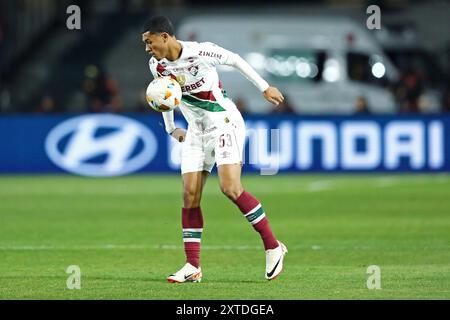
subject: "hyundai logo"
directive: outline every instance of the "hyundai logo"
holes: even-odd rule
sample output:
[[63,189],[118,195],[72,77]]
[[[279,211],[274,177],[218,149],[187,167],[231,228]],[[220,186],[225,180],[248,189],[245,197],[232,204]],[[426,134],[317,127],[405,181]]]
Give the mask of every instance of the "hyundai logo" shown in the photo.
[[51,130],[46,139],[45,148],[48,156],[54,164],[67,171],[80,175],[101,177],[122,175],[137,171],[145,166],[154,158],[157,148],[157,141],[153,133],[138,121],[122,116],[107,114],[99,115],[86,115],[73,118],[61,123]]

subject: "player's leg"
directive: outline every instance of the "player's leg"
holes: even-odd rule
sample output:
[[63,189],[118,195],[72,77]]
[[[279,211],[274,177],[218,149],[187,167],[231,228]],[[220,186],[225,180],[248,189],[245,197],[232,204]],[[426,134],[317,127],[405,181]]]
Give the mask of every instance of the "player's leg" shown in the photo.
[[273,249],[279,246],[277,241],[273,234],[263,209],[259,201],[243,188],[241,181],[241,175],[244,145],[245,141],[245,123],[243,121],[233,121],[223,128],[217,135],[217,141],[215,147],[215,158],[218,169],[218,173],[221,191],[238,206],[247,219],[260,234],[266,250]]
[[192,135],[188,130],[184,144],[182,154],[182,162],[181,166],[183,181],[183,198],[182,219],[182,231],[185,254],[186,254],[186,264],[177,272],[168,277],[168,282],[200,282],[202,275],[200,264],[200,244],[203,227],[203,217],[200,205],[203,188],[206,182],[209,172],[203,169],[204,163],[204,152],[203,152],[200,139]]
[[248,221],[261,236],[265,250],[273,249],[279,246],[279,245],[273,233],[263,208],[261,204],[252,194],[247,191],[245,191],[241,183],[241,164],[225,164],[218,167],[218,172],[221,191],[231,200],[237,205]]
[[201,198],[203,189],[208,177],[210,173],[208,171],[204,170],[205,171],[189,172],[182,174],[183,184],[183,202],[184,208],[194,208],[200,206]]
[[266,251],[266,270],[265,275],[266,279],[271,280],[277,277],[281,272],[283,268],[283,262],[284,256],[287,252],[286,246],[275,238],[264,210],[260,202],[250,193],[244,189],[241,183],[241,164],[225,164],[218,166],[218,172],[220,183],[220,188],[225,195],[236,204],[247,220],[260,235]]
[[280,242],[274,236],[264,210],[260,202],[250,193],[244,189],[241,183],[241,174],[245,136],[245,125],[243,121],[233,122],[218,135],[217,142],[215,149],[215,158],[218,168],[218,172],[221,190],[227,197],[235,203],[253,227],[260,235],[266,251],[266,279],[270,280],[276,277],[281,272],[284,255],[287,251],[286,247]]
[[177,272],[171,275],[167,278],[169,282],[175,283],[190,282],[200,282],[202,277],[202,273],[200,265],[200,251],[201,237],[203,230],[203,218],[200,205],[203,188],[209,175],[209,171],[198,171],[194,172],[188,172],[183,174],[183,197],[182,220],[182,232],[186,262],[184,266]]
[[201,171],[199,172],[191,172],[183,174],[183,201],[184,205],[182,209],[182,217],[183,239],[186,258],[186,262],[189,263],[197,268],[200,266],[200,251],[201,237],[203,230],[203,217],[200,205],[203,188],[209,175],[209,171]]

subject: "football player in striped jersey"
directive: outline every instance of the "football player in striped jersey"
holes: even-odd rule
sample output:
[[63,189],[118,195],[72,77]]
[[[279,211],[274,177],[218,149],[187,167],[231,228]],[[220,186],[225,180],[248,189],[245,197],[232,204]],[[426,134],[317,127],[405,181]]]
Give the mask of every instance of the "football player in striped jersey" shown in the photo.
[[154,77],[169,76],[178,81],[183,93],[179,107],[189,126],[186,131],[175,126],[173,111],[163,113],[166,132],[183,144],[181,159],[181,170],[184,189],[182,215],[183,240],[187,263],[177,272],[168,277],[168,282],[201,282],[202,272],[200,264],[200,245],[203,228],[203,219],[201,207],[202,192],[208,176],[216,163],[221,191],[236,205],[256,231],[260,234],[266,253],[265,279],[272,280],[282,272],[284,256],[287,252],[286,246],[274,236],[262,204],[241,184],[241,172],[246,131],[244,121],[241,114],[222,86],[216,69],[216,65],[227,65],[236,68],[260,91],[265,99],[277,106],[285,99],[278,89],[269,85],[249,64],[238,55],[210,42],[199,43],[178,40],[175,36],[173,25],[167,17],[159,16],[150,19],[143,25],[142,38],[147,52],[152,56],[149,61],[149,68]]

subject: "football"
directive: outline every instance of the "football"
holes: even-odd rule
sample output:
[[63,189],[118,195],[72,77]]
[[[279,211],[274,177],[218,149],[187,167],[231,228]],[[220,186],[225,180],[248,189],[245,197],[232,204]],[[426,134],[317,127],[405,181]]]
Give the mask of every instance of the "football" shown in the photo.
[[182,95],[182,91],[179,83],[175,80],[168,76],[155,78],[148,86],[146,92],[146,97],[147,101],[151,107],[155,110],[159,112],[166,112],[175,109],[180,103]]

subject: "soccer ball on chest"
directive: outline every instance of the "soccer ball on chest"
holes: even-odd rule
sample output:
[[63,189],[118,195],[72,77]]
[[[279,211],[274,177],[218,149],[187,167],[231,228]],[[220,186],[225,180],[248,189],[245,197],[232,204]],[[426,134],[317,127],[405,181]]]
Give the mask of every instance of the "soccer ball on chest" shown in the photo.
[[146,97],[147,101],[151,107],[155,110],[159,112],[166,112],[174,109],[180,104],[182,95],[182,91],[179,83],[175,80],[168,76],[155,78],[148,86],[146,92]]

